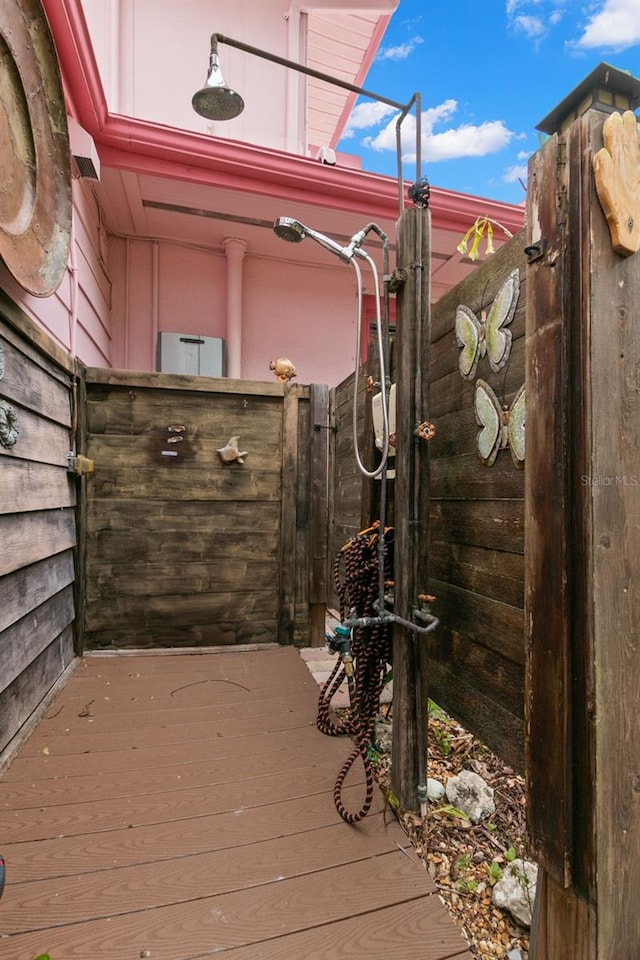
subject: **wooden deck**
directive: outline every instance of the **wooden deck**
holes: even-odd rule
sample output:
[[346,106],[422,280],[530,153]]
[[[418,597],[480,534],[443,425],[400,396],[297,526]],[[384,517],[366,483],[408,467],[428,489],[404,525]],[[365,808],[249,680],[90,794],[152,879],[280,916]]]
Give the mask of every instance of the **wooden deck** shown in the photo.
[[[438,897],[429,876],[395,821],[384,825],[381,802],[359,826],[349,826],[339,819],[331,798],[335,777],[348,751],[347,741],[323,736],[315,728],[316,686],[294,648],[192,655],[91,656],[85,659],[2,777],[1,851],[7,859],[7,886],[0,907],[0,960],[30,960],[47,951],[53,960],[193,960],[221,955],[233,960],[471,960],[461,936]],[[359,769],[344,795],[358,810],[363,794]]]

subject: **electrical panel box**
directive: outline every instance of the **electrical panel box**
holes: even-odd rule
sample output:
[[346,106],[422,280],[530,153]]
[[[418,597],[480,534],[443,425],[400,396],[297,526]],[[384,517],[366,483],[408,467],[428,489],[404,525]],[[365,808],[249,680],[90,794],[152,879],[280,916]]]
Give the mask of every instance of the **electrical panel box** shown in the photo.
[[168,373],[217,377],[225,377],[225,352],[223,339],[196,335],[168,333],[159,333],[158,350],[158,371]]

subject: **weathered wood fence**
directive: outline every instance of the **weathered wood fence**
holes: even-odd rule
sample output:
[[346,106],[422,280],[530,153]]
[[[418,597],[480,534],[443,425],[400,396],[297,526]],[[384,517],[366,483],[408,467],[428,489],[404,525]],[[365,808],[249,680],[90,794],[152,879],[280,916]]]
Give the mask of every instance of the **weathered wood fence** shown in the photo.
[[[639,732],[640,670],[638,631],[640,620],[640,252],[626,258],[613,251],[609,230],[595,190],[592,163],[602,144],[603,114],[591,111],[551,138],[530,162],[527,244],[540,251],[528,274],[526,347],[528,397],[526,505],[527,780],[529,825],[536,856],[544,870],[535,960],[581,957],[585,960],[636,960],[640,942],[640,915],[635,898],[640,882],[640,739]],[[632,119],[622,166],[612,165],[614,190],[623,193],[628,176],[638,182],[637,125]],[[634,228],[634,191],[620,229]]]
[[[327,424],[326,388],[92,369],[87,371],[87,454],[96,465],[87,483],[85,636],[90,647],[187,646],[273,642],[308,642],[312,618],[324,635],[326,543],[326,510],[327,430],[313,428],[312,414]],[[218,452],[236,435],[245,461],[224,462]],[[323,623],[312,611],[321,606]]]
[[73,449],[75,408],[73,396],[74,364],[46,335],[36,329],[4,294],[0,292],[0,416],[10,431],[0,445],[0,755],[54,685],[60,680],[74,656],[73,636],[76,527],[76,480],[68,470],[67,456]]
[[[430,415],[438,429],[429,447],[431,459],[430,508],[430,590],[437,598],[432,607],[442,625],[429,639],[427,672],[430,696],[514,767],[524,770],[524,470],[515,467],[508,448],[500,451],[490,467],[479,457],[475,399],[479,381],[488,383],[500,405],[508,408],[525,379],[525,342],[526,266],[524,234],[519,234],[432,307],[430,383]],[[508,361],[497,373],[491,370],[489,354],[478,356],[474,376],[463,380],[459,364],[462,348],[458,345],[455,326],[459,304],[473,312],[481,324],[512,272],[516,270],[521,284],[513,318],[503,329],[513,338]]]

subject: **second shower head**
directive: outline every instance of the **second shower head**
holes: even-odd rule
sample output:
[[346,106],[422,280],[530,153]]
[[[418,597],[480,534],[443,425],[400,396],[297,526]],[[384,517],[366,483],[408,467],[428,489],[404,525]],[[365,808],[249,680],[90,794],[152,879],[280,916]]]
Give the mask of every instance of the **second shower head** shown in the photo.
[[289,217],[280,217],[275,220],[273,227],[274,231],[279,238],[289,242],[297,243],[309,237],[317,242],[326,249],[337,256],[345,263],[351,263],[354,254],[335,241],[325,235],[307,227],[297,220]]

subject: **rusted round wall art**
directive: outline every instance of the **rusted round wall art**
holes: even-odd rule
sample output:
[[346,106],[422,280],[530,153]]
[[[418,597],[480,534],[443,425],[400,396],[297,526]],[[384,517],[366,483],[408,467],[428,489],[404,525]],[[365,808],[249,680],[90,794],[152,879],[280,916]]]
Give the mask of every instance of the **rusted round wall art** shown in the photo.
[[28,292],[41,297],[50,296],[58,288],[66,269],[71,229],[72,204],[70,154],[65,104],[55,47],[40,0],[0,0],[0,256],[15,279]]

